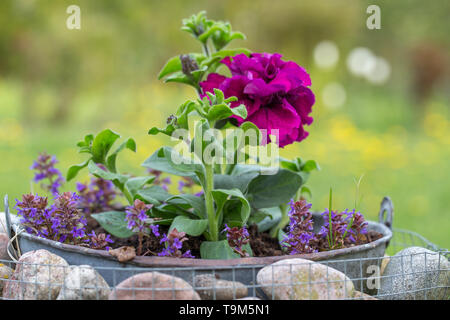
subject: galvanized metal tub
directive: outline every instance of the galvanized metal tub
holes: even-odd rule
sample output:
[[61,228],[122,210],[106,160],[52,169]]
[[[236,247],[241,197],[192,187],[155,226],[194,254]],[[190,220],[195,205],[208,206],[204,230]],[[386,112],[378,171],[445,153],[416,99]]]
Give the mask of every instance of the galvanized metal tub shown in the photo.
[[[86,248],[72,245],[64,244],[32,235],[25,232],[20,232],[21,227],[17,218],[9,213],[7,201],[5,201],[5,210],[8,229],[11,237],[17,232],[18,243],[22,254],[31,250],[45,249],[62,257],[71,265],[89,265],[96,268],[110,286],[114,286],[125,279],[137,273],[152,271],[159,271],[180,277],[190,282],[195,274],[212,273],[219,275],[222,279],[238,281],[253,287],[256,283],[256,274],[263,267],[284,259],[301,258],[323,263],[344,273],[353,281],[356,289],[368,293],[376,293],[376,290],[368,289],[366,279],[373,275],[373,266],[380,267],[381,260],[392,236],[392,224],[393,206],[389,198],[385,197],[382,202],[379,217],[379,222],[368,221],[368,229],[381,233],[383,237],[370,243],[353,247],[317,253],[266,257],[254,257],[225,260],[191,259],[180,259],[152,256],[136,257],[131,261],[124,263],[119,262],[106,251]],[[313,214],[315,232],[319,229],[323,221],[321,215]],[[386,219],[383,218],[386,211]]]

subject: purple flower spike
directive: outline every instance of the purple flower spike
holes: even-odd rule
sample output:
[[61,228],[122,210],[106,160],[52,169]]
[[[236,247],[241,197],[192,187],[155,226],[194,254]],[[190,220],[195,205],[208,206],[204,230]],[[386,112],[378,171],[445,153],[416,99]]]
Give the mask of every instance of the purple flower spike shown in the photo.
[[288,233],[281,243],[281,246],[287,250],[291,254],[313,253],[319,251],[316,249],[317,241],[316,236],[313,232],[313,226],[312,215],[309,210],[312,204],[308,204],[305,200],[295,201],[291,200],[289,214],[290,222],[288,228]]
[[107,211],[114,208],[113,202],[117,194],[111,181],[100,178],[91,178],[91,181],[89,185],[83,184],[78,182],[76,187],[80,196],[78,202],[78,206],[81,207],[84,213],[89,214]]
[[169,234],[163,234],[162,239],[161,237],[160,243],[165,243],[166,247],[157,255],[160,256],[171,257],[184,258],[195,258],[188,249],[184,254],[181,250],[184,241],[188,240],[184,232],[178,232],[175,227]]
[[[41,187],[46,190],[50,191],[52,194],[56,195],[59,193],[59,189],[64,182],[64,180],[60,171],[54,167],[58,162],[55,156],[52,156],[45,153],[41,153],[38,158],[33,164],[30,169],[38,171],[35,174],[33,181],[37,183],[41,181]],[[47,182],[43,182],[43,180],[47,180]]]
[[227,234],[226,234],[229,246],[238,254],[242,257],[248,257],[249,255],[243,247],[245,245],[249,243],[249,235],[248,230],[244,227],[238,228],[240,227],[236,227],[230,228],[226,223],[225,225],[225,229],[221,232],[227,232]]
[[333,211],[331,213],[331,229],[330,231],[329,210],[327,209],[321,214],[324,218],[324,223],[319,234],[322,238],[326,238],[329,245],[331,244],[332,248],[331,249],[342,247],[346,245],[355,244],[358,240],[362,240],[367,232],[367,223],[361,213],[354,210],[350,211],[347,209],[341,212]]

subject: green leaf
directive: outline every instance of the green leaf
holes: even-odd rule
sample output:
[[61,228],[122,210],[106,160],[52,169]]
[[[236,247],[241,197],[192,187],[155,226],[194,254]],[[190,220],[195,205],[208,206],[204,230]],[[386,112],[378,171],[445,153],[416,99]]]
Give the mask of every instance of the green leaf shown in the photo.
[[[220,241],[203,241],[200,247],[200,252],[201,258],[206,259],[233,259],[240,258],[240,255],[234,252],[232,248],[228,244],[227,240],[222,240]],[[249,244],[243,246],[243,250],[244,248],[246,252],[248,252],[250,256],[253,256],[252,250]]]
[[281,169],[274,175],[260,175],[250,182],[248,189],[248,194],[251,200],[252,207],[257,208],[268,208],[277,206],[288,203],[290,199],[294,196],[302,184],[302,179],[299,174],[285,169]]
[[208,225],[208,220],[206,219],[196,219],[198,220],[191,219],[185,216],[177,216],[172,222],[172,223],[170,227],[169,232],[175,228],[180,232],[184,232],[189,235],[192,236],[200,236],[207,229]]
[[179,127],[188,130],[189,128],[189,121],[188,123],[189,117],[188,119],[189,114],[195,110],[195,106],[196,104],[192,101],[188,100],[182,105],[181,105],[177,111],[176,115],[177,119],[177,123]]
[[169,198],[171,197],[171,195],[159,185],[153,185],[153,186],[146,188],[138,190],[136,195],[134,197],[138,198],[143,201],[156,205],[158,205],[165,201]]
[[[178,176],[186,176],[191,177],[196,175],[193,171],[189,171],[181,170],[177,169],[172,166],[172,162],[166,158],[166,154],[170,154],[173,149],[169,147],[162,147],[156,151],[147,159],[146,159],[142,165],[147,168],[164,172]],[[186,161],[190,161],[190,159],[186,159]]]
[[241,203],[240,210],[237,211],[237,215],[227,215],[226,211],[223,213],[224,219],[228,218],[228,221],[232,221],[236,224],[241,226],[245,225],[250,215],[251,210],[249,202],[243,194],[239,189],[233,189],[229,190],[225,189],[215,189],[211,191],[211,192],[218,208],[223,208],[226,202],[234,197],[238,199]]
[[278,232],[277,237],[278,241],[280,244],[284,242],[283,241],[286,237],[287,235],[281,228]]
[[242,119],[246,119],[247,117],[247,110],[245,105],[243,104],[240,105],[231,109],[233,115],[241,117]]
[[134,200],[136,195],[141,188],[155,180],[155,176],[146,176],[144,177],[137,177],[131,178],[127,180],[124,186],[126,193],[130,194],[132,199]]
[[212,54],[211,56],[214,57],[219,57],[222,59],[226,57],[232,57],[238,54],[245,54],[249,57],[252,52],[248,49],[244,48],[237,48],[235,49],[231,49],[221,50]]
[[309,161],[306,161],[302,168],[302,171],[309,172],[311,172],[313,170],[320,170],[320,168],[316,161],[312,160],[307,160]]
[[114,142],[121,136],[109,129],[106,129],[98,134],[94,139],[92,145],[92,153],[93,159],[95,163],[100,163],[105,164],[105,159]]
[[88,164],[88,166],[89,172],[95,176],[99,177],[103,179],[112,181],[115,183],[119,184],[121,189],[123,189],[123,186],[128,179],[129,177],[128,175],[124,175],[111,172],[103,170],[103,169],[98,166],[91,160],[90,160]]
[[215,174],[214,177],[214,187],[218,189],[231,189],[238,188],[242,193],[246,193],[249,184],[255,177],[259,175],[259,173],[254,171],[247,171],[237,175],[231,174],[233,175],[229,175]]
[[117,156],[120,152],[126,148],[134,152],[136,152],[136,143],[134,139],[130,138],[128,140],[124,142],[109,156],[108,157],[106,161],[106,165],[109,170],[113,172],[116,172],[116,160]]
[[126,212],[116,211],[109,211],[107,212],[103,212],[91,215],[107,232],[117,237],[122,238],[127,238],[135,234],[127,228],[127,223],[125,220],[126,216]]
[[193,209],[193,213],[200,218],[207,218],[205,203],[204,199],[191,194],[180,194],[171,197],[166,200],[167,203],[172,203],[176,204],[180,202],[180,201],[189,204]]
[[80,164],[71,166],[68,170],[66,180],[69,181],[76,177],[79,171],[86,167],[88,165],[89,161],[89,160],[86,161]]
[[158,76],[158,81],[167,75],[168,75],[175,72],[183,70],[182,69],[182,65],[179,56],[175,56],[175,57],[170,58],[163,67]]
[[282,214],[280,208],[281,207],[275,207],[271,208],[261,208],[256,211],[251,213],[248,224],[256,223],[258,227],[258,232],[263,232],[269,230],[280,222]]

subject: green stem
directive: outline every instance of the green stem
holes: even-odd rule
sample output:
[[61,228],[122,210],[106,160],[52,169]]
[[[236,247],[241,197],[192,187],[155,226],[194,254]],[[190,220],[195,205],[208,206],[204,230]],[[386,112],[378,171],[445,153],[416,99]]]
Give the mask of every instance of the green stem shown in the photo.
[[272,238],[276,238],[278,236],[279,230],[281,230],[289,223],[288,206],[283,204],[284,205],[280,205],[280,208],[282,215],[280,222],[274,227],[270,230],[270,235]]
[[212,193],[214,186],[214,169],[212,164],[204,164],[206,173],[206,185],[204,189],[205,197],[205,201],[208,219],[209,221],[209,234],[212,241],[218,241],[218,231],[215,213],[214,207],[214,203]]

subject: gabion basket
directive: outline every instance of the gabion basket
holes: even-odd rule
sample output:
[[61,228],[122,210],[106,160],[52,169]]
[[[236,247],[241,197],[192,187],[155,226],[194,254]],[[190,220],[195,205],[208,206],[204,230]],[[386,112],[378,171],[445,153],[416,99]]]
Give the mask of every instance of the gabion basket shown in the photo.
[[[47,276],[29,278],[25,280],[19,275],[16,279],[0,278],[0,288],[4,287],[2,299],[74,299],[73,292],[88,292],[89,299],[186,299],[186,293],[193,292],[193,299],[236,299],[240,298],[253,299],[344,299],[348,300],[365,299],[449,299],[449,269],[447,260],[450,255],[448,250],[440,248],[415,232],[393,228],[393,236],[387,252],[391,256],[403,249],[414,246],[426,248],[433,252],[420,254],[396,255],[394,259],[400,259],[410,265],[423,264],[423,269],[412,271],[405,269],[393,274],[384,275],[382,270],[369,277],[363,276],[350,279],[337,279],[328,274],[316,280],[295,278],[293,271],[299,265],[285,264],[280,260],[276,265],[264,266],[222,266],[203,268],[141,268],[93,267],[99,274],[110,273],[113,280],[110,285],[95,278],[90,282],[74,288],[74,285],[66,282],[52,282],[52,272],[61,272],[65,275],[71,271],[68,266],[45,264],[28,264],[0,259],[0,263],[15,269],[32,273],[39,269],[41,273],[47,273]],[[145,272],[154,276],[161,274],[169,275],[170,280],[163,285],[158,281],[145,285],[131,282],[125,287],[119,285],[122,272],[133,275]],[[268,273],[275,277],[278,268],[283,268],[285,282],[275,281],[264,283],[258,280],[258,271],[264,267],[269,269]],[[363,287],[363,283],[371,282],[377,291],[371,296],[348,291],[350,281],[355,286]],[[243,285],[235,281],[237,271],[242,272],[243,267],[252,279],[251,283]],[[384,267],[386,263],[386,257],[356,259],[361,265],[369,260],[371,264]],[[346,265],[356,263],[353,259],[320,262],[326,266],[338,263]],[[431,268],[427,262],[437,258],[447,262]],[[390,287],[397,285],[394,293],[382,289],[382,283],[390,283]],[[185,279],[189,286],[179,286],[178,278]],[[208,284],[198,282],[199,277],[209,278]],[[322,290],[321,297],[317,297],[315,288]],[[410,282],[416,278],[422,279],[420,283]],[[305,263],[312,274],[311,263]],[[15,297],[8,290],[12,291],[14,287],[16,291]],[[339,288],[337,296],[333,288]],[[88,265],[80,268],[93,268]],[[76,297],[82,299],[82,294]],[[220,279],[216,277],[220,272]],[[59,292],[57,298],[55,292]]]

